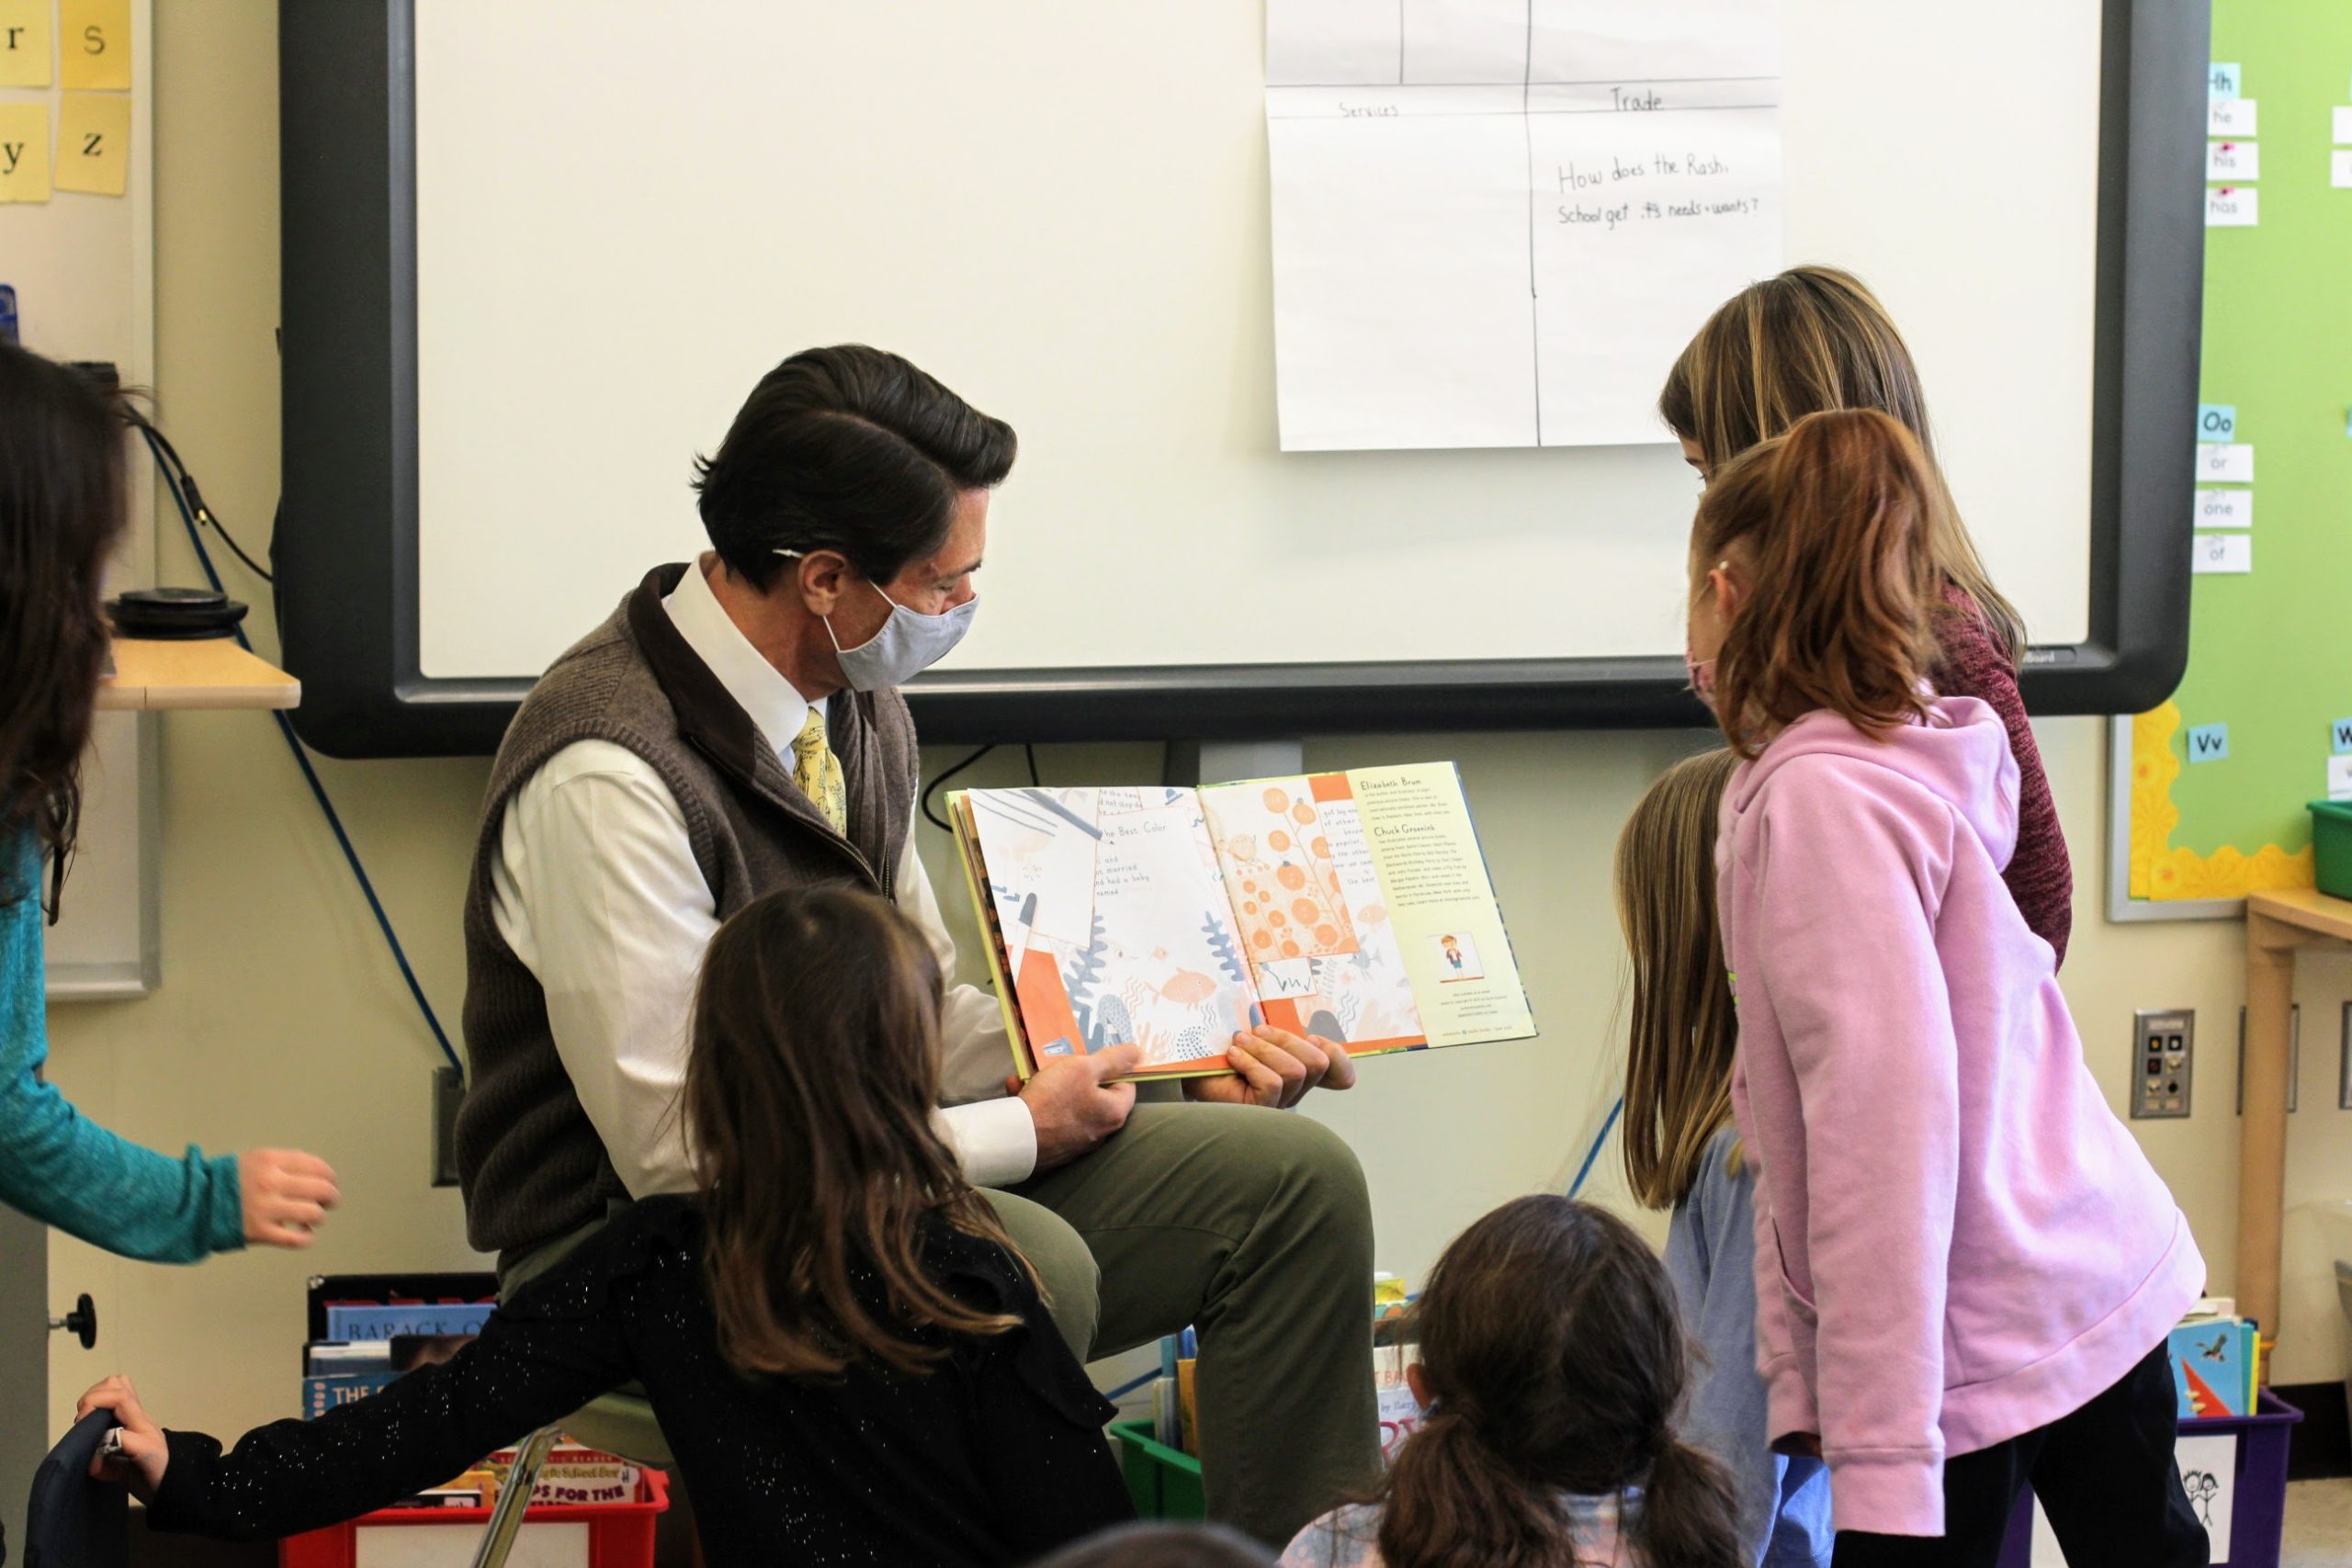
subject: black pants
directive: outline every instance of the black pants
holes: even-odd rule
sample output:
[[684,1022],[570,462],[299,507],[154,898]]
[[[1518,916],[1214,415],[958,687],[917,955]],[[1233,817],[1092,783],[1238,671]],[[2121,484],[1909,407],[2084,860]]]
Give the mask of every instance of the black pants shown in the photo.
[[2120,1382],[2059,1421],[1984,1450],[1947,1460],[1943,1472],[1947,1534],[1935,1539],[1838,1531],[1835,1544],[1836,1568],[1995,1568],[2018,1497],[2028,1485],[2038,1495],[2071,1568],[2207,1568],[2209,1540],[2185,1494],[2176,1463],[2177,1396],[2165,1347],[2160,1345]]

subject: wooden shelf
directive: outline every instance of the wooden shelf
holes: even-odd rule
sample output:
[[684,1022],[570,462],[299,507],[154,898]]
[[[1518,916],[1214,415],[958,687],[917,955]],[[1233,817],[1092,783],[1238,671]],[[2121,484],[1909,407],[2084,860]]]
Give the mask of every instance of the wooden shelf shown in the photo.
[[2336,898],[2311,887],[2251,894],[2248,898],[2249,911],[2320,936],[2352,942],[2352,900]]
[[226,638],[178,641],[118,638],[113,644],[115,675],[101,683],[96,705],[101,710],[282,709],[298,705],[301,683]]

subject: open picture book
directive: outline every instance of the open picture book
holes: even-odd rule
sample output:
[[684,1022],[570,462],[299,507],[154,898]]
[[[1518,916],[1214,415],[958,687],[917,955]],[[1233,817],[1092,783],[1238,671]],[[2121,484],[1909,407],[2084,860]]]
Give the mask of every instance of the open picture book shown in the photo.
[[1204,786],[978,789],[950,795],[951,818],[1021,1077],[1052,1059],[1132,1043],[1145,1054],[1137,1077],[1186,1077],[1229,1072],[1226,1046],[1256,1021],[1342,1043],[1355,1055],[1530,1037],[1536,1032],[1455,767],[1442,761]]

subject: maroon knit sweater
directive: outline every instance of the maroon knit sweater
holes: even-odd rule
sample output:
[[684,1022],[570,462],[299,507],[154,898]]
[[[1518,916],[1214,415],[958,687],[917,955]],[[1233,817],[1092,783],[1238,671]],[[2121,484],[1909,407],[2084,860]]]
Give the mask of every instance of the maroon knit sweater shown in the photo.
[[1939,659],[1929,678],[1939,694],[1974,697],[1988,703],[2002,718],[2020,773],[2019,822],[2016,850],[2002,875],[2029,928],[2052,944],[2057,963],[2063,964],[2071,930],[2072,874],[2068,853],[2046,776],[2007,652],[1969,595],[1956,585],[1948,585],[1945,598],[1954,613],[1934,617]]

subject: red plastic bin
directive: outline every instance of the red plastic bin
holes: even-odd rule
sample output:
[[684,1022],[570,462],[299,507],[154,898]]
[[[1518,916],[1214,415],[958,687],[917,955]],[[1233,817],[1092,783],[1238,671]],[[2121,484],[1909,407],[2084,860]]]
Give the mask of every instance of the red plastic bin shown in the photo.
[[[654,1560],[656,1519],[668,1506],[666,1475],[650,1468],[641,1472],[637,1502],[587,1506],[534,1506],[525,1512],[525,1533],[540,1525],[586,1524],[584,1553],[577,1559],[582,1568],[650,1568]],[[279,1546],[279,1568],[356,1568],[360,1529],[450,1529],[450,1562],[467,1564],[492,1513],[489,1507],[382,1509],[353,1520],[285,1539]]]

